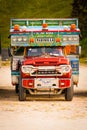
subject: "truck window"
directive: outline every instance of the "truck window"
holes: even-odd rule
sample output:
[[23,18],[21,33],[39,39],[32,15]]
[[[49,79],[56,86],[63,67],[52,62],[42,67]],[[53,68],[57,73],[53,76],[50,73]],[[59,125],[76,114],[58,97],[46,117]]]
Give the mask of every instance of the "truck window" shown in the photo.
[[64,49],[65,55],[79,55],[79,46],[73,45],[67,45]]
[[42,55],[42,53],[41,48],[29,48],[28,51],[27,55],[30,56],[38,56]]
[[19,47],[15,50],[14,55],[17,56],[23,56],[24,54],[24,47]]

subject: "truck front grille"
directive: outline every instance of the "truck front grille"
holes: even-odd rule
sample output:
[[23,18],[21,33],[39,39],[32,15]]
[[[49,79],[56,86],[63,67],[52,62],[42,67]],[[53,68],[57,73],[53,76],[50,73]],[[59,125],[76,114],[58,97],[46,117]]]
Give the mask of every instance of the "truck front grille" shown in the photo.
[[35,62],[35,64],[40,66],[41,65],[47,65],[45,64],[50,65],[55,65],[56,67],[57,63],[56,61],[48,61],[50,62],[46,61],[41,61],[43,62]]
[[40,76],[44,76],[46,75],[49,76],[57,76],[61,75],[61,73],[57,71],[36,71],[32,73],[32,76],[38,76],[36,75]]

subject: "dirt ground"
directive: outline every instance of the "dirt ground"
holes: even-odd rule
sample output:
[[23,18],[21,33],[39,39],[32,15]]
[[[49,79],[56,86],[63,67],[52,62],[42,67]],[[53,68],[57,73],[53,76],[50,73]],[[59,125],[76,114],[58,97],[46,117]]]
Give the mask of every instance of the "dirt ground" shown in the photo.
[[87,77],[87,67],[83,66],[80,66],[80,70],[79,87],[75,87],[75,89],[73,101],[69,102],[65,101],[63,95],[54,98],[44,97],[27,97],[27,100],[24,102],[19,102],[18,99],[18,94],[15,93],[14,88],[11,84],[10,68],[8,67],[1,67],[0,70],[0,130],[87,130],[87,81],[86,83]]

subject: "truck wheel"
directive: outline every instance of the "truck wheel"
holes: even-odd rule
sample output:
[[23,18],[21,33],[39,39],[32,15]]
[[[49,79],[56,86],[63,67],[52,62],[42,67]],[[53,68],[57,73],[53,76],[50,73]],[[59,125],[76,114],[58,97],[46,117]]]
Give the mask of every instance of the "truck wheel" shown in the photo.
[[15,87],[15,92],[18,93],[19,91],[19,85],[17,83]]
[[26,89],[22,87],[22,80],[20,76],[19,78],[19,101],[25,101],[26,99]]
[[65,100],[68,101],[72,101],[73,97],[74,89],[73,81],[71,77],[71,87],[70,88],[66,88],[65,91]]

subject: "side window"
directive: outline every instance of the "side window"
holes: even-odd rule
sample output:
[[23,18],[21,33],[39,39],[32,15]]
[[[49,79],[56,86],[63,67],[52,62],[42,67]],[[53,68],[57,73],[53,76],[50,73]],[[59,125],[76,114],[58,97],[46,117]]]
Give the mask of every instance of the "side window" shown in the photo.
[[24,54],[24,47],[17,47],[19,48],[15,49],[15,51],[14,55],[19,56],[23,56]]

